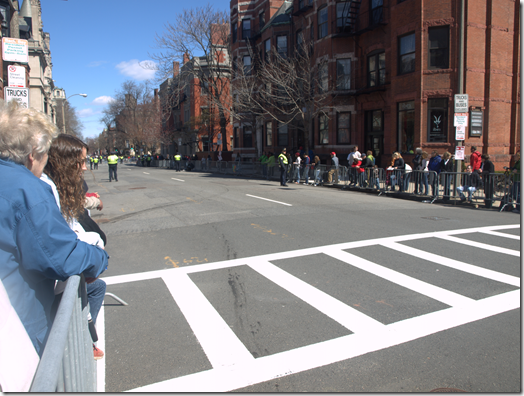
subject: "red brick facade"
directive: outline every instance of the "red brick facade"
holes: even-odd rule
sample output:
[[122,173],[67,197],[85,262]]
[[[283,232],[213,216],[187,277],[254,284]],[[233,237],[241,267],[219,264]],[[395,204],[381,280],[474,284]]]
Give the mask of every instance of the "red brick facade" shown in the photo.
[[[393,152],[400,151],[407,161],[411,160],[411,153],[417,146],[428,152],[435,150],[441,154],[446,151],[455,152],[454,95],[459,93],[459,51],[461,0],[414,0],[352,1],[359,4],[358,14],[346,30],[342,18],[349,8],[343,8],[350,2],[326,0],[293,0],[289,23],[267,27],[255,41],[259,49],[268,37],[273,40],[280,31],[288,34],[288,46],[292,49],[296,39],[296,33],[301,29],[309,35],[312,26],[315,58],[327,57],[329,61],[329,78],[335,110],[329,113],[329,138],[326,143],[319,140],[319,123],[315,122],[310,146],[314,153],[327,157],[329,152],[334,151],[344,160],[351,146],[357,144],[360,150],[372,150],[381,161],[380,166],[386,166]],[[465,0],[463,90],[469,97],[469,109],[483,112],[482,135],[472,135],[468,129],[464,142],[467,156],[471,146],[476,146],[480,152],[490,154],[497,170],[509,164],[512,155],[520,149],[520,49],[519,32],[520,4],[513,0]],[[260,11],[264,10],[266,24],[285,1],[263,0],[242,1],[231,0],[231,22],[238,27],[237,42],[232,42],[232,57],[240,56],[246,47],[241,35],[243,19],[251,18],[251,28],[256,34]],[[349,91],[339,92],[336,88],[338,59],[351,59],[351,86]],[[349,142],[338,143],[339,115],[343,112],[351,112]],[[327,34],[320,38],[319,13],[327,6]],[[305,137],[290,129],[289,148],[298,148]],[[260,151],[279,151],[279,146],[266,147],[263,130],[258,132]],[[238,143],[245,152],[255,149],[242,147],[242,133]]]

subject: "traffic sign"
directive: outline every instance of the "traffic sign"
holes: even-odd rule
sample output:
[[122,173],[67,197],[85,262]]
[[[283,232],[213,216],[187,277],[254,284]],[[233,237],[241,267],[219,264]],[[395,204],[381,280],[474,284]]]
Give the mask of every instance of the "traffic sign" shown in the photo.
[[5,102],[9,102],[11,100],[16,100],[22,108],[29,108],[29,88],[20,88],[4,87],[4,94]]
[[468,126],[468,113],[455,113],[454,116],[454,126],[457,127],[463,126],[466,127]]
[[25,67],[19,66],[9,65],[7,69],[8,71],[8,87],[12,87],[25,88],[26,86],[26,71]]
[[469,105],[468,94],[455,94],[454,97],[454,112],[457,113],[461,113],[468,112]]
[[25,63],[28,63],[28,40],[12,38],[6,37],[2,37],[2,59],[5,61]]

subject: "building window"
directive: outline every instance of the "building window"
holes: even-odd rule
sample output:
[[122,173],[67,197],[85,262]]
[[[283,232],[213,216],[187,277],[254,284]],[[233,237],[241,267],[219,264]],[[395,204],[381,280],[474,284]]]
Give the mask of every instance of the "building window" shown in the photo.
[[428,28],[428,34],[429,44],[428,42],[429,56],[428,67],[431,69],[445,69],[449,68],[449,29],[448,25],[443,27]]
[[278,146],[287,146],[288,144],[288,125],[286,124],[280,124],[278,127],[278,138],[277,136],[278,142]]
[[328,9],[329,8],[325,7],[318,11],[318,39],[320,39],[326,36],[327,36],[328,32]]
[[372,26],[381,23],[383,19],[383,0],[371,0],[370,3],[370,25]]
[[342,112],[337,114],[337,144],[350,144],[350,112]]
[[372,110],[365,112],[365,128],[367,133],[379,133],[383,132],[383,114],[382,110]]
[[352,1],[343,1],[337,3],[336,6],[337,20],[336,25],[338,31],[343,31],[348,29],[351,25],[351,17],[350,13]]
[[265,40],[265,61],[268,62],[270,61],[271,43],[271,41],[270,39],[266,39],[268,40]]
[[245,39],[249,39],[251,36],[251,20],[247,19],[243,20],[242,21],[242,37],[245,41]]
[[448,102],[447,98],[434,98],[432,99],[428,99],[428,142],[447,142],[448,109]]
[[251,75],[252,66],[251,63],[251,57],[249,56],[244,56],[243,59],[243,67],[244,75],[249,76],[247,75]]
[[205,151],[210,151],[209,148],[209,137],[207,136],[201,136],[202,146],[202,151],[207,152]]
[[327,115],[320,115],[319,118],[319,142],[321,145],[325,144],[329,144],[328,118]]
[[265,13],[264,11],[259,14],[259,29],[262,29],[265,25]]
[[243,147],[246,148],[251,148],[252,146],[252,130],[251,126],[244,126],[243,129]]
[[234,147],[239,147],[239,136],[238,127],[234,127]]
[[329,75],[328,70],[328,64],[326,63],[322,63],[324,64],[319,65],[319,93],[324,93],[328,91],[328,79]]
[[237,42],[237,37],[238,27],[236,22],[232,23],[232,42],[235,43]]
[[337,90],[347,90],[351,89],[351,80],[350,82],[351,74],[351,59],[337,59]]
[[277,36],[277,51],[280,57],[284,58],[285,60],[287,57],[288,52],[287,45],[287,36]]
[[296,47],[300,54],[304,54],[303,48],[304,42],[304,37],[303,32],[302,30],[298,30],[296,34]]
[[400,37],[398,41],[398,65],[399,75],[416,71],[415,70],[415,32],[407,35]]
[[0,6],[0,12],[2,19],[1,23],[1,27],[2,37],[10,37],[9,26],[10,17],[9,12],[9,8],[3,7],[5,6]]
[[299,0],[299,10],[305,7],[306,6],[311,5],[313,0]]
[[372,87],[386,84],[385,83],[386,71],[385,52],[378,53],[368,56],[368,86]]
[[266,146],[269,147],[273,146],[272,126],[272,122],[267,122],[266,125]]
[[398,105],[398,112],[397,116],[398,122],[398,150],[402,153],[409,153],[410,151],[414,151],[415,127],[415,101],[399,102]]

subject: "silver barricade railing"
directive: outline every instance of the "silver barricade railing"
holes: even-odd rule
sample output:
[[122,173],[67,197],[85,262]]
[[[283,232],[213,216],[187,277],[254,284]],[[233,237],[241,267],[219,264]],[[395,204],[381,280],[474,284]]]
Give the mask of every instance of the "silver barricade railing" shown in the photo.
[[500,211],[503,211],[509,205],[512,210],[514,205],[518,205],[515,208],[520,210],[520,173],[509,173],[505,179],[505,184],[504,188],[505,194],[504,198],[501,200]]
[[88,312],[87,297],[85,282],[83,276],[76,275],[69,278],[61,299],[55,318],[30,390],[32,392],[96,392],[96,378],[95,361],[93,357],[92,339],[89,332],[87,316]]

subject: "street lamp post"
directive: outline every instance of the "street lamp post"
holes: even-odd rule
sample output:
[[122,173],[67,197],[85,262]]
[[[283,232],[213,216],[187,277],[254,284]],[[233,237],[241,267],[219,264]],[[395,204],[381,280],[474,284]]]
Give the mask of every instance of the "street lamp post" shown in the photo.
[[65,102],[70,98],[74,96],[78,96],[87,97],[87,94],[81,93],[79,94],[74,94],[68,97],[62,101],[62,110],[63,128],[63,133],[66,134],[65,119]]

